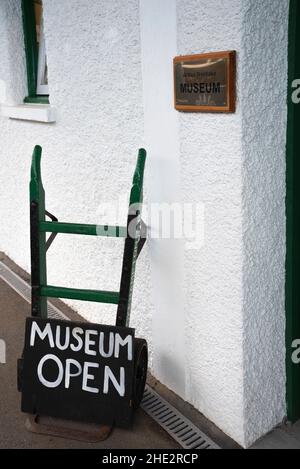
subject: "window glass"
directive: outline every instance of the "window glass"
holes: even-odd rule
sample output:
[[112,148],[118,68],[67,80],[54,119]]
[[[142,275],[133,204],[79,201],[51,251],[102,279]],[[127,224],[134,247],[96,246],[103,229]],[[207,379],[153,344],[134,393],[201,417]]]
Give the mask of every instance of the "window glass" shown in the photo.
[[42,8],[42,0],[34,0],[35,17],[36,25],[36,33],[38,53],[38,59],[37,82],[37,94],[48,94],[48,72],[46,51],[44,33],[43,23]]

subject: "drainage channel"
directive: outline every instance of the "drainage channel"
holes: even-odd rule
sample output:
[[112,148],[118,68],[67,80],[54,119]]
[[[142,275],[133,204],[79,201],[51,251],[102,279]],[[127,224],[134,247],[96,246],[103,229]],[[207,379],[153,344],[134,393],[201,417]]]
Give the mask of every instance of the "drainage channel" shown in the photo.
[[[5,282],[22,297],[29,303],[31,303],[31,290],[30,285],[8,267],[4,263],[0,261],[0,278]],[[69,318],[65,315],[57,308],[50,302],[48,300],[48,313],[50,318],[57,319],[61,319],[68,320]]]
[[144,411],[166,431],[185,449],[221,449],[212,440],[195,426],[190,420],[185,417],[174,407],[164,399],[150,387],[146,385],[144,396],[141,405]]
[[[215,443],[197,427],[149,386],[147,384],[141,404],[141,408],[155,421],[176,441],[185,449],[220,449],[220,447]],[[0,278],[29,303],[31,302],[31,292],[30,285],[8,267],[4,263],[0,261]],[[48,313],[50,318],[70,320],[66,315],[65,315],[48,300]]]

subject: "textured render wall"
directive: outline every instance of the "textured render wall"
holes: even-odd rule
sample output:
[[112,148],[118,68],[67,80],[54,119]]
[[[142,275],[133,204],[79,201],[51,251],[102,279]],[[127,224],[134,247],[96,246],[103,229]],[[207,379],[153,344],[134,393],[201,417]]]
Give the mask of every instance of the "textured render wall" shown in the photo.
[[[164,204],[173,204],[181,201],[180,178],[180,151],[178,125],[178,114],[173,107],[173,77],[172,58],[177,54],[177,26],[176,3],[172,0],[150,0],[140,0],[141,36],[145,145],[148,151],[149,161],[147,176],[149,180],[148,189],[149,202]],[[185,344],[186,338],[183,333],[185,325],[183,279],[183,240],[157,239],[152,238],[148,243],[151,263],[151,275],[154,287],[153,294],[154,304],[152,321],[153,339],[153,367],[157,378],[162,381],[171,389],[185,399],[186,395],[186,367],[187,360]],[[160,232],[159,220],[150,219],[151,233]],[[166,221],[168,215],[164,215]]]
[[238,53],[238,104],[236,115],[180,114],[180,127],[182,183],[185,200],[196,202],[202,201],[205,205],[205,244],[199,252],[187,251],[185,257],[186,295],[186,335],[189,354],[200,358],[191,362],[187,374],[187,399],[243,446],[248,446],[259,437],[281,422],[286,413],[285,396],[284,290],[285,234],[285,153],[288,1],[232,0],[228,9],[228,3],[220,0],[200,2],[177,0],[178,28],[178,54],[185,54],[215,50],[237,49]]
[[[20,265],[29,271],[29,230],[28,189],[31,157],[33,146],[38,143],[43,146],[42,171],[48,210],[57,215],[60,220],[93,223],[116,223],[114,216],[106,217],[100,215],[98,208],[101,202],[117,201],[120,195],[127,197],[130,190],[138,149],[142,144],[143,126],[141,69],[140,62],[138,0],[103,2],[44,0],[44,18],[48,60],[51,102],[57,108],[57,122],[51,125],[0,118],[1,167],[6,169],[0,172],[1,196],[0,212],[3,222],[0,237],[0,247]],[[59,235],[48,254],[48,283],[53,284],[85,288],[118,289],[119,285],[123,250],[123,240]],[[25,94],[26,82],[24,68],[19,67],[20,60],[24,58],[20,4],[19,0],[1,1],[1,37],[7,38],[7,43],[14,41],[14,54],[1,42],[1,55],[0,78],[6,80],[7,86],[18,91],[14,101],[19,104]],[[137,334],[147,337],[151,345],[151,301],[149,297],[149,264],[146,246],[137,265],[132,324],[137,327]],[[115,318],[115,307],[90,303],[72,302],[87,319],[111,323]],[[126,223],[126,216],[118,222]],[[14,27],[18,23],[17,34]]]
[[[242,120],[240,103],[238,102],[237,113],[229,115],[180,113],[181,170],[184,202],[203,203],[205,208],[204,237],[204,244],[200,250],[185,250],[185,280],[186,299],[185,304],[187,348],[187,400],[223,429],[228,434],[238,441],[243,443],[243,377],[242,373],[243,359],[242,342],[243,336],[242,297],[242,217],[241,144]],[[228,3],[220,0],[210,1],[191,1],[177,0],[178,31],[178,55],[224,50],[241,50],[242,30],[241,0],[231,0],[229,9]],[[238,77],[238,89],[240,93],[240,77]],[[190,361],[188,357],[198,357]]]
[[21,9],[19,1],[13,0],[10,2],[4,1],[0,3],[0,40],[2,56],[1,55],[0,76],[0,103],[4,101],[8,104],[21,101],[26,93],[26,84],[24,79],[26,71],[25,66],[25,54],[20,49],[20,45],[23,41],[23,30],[21,16]]
[[243,48],[242,68],[243,84],[242,101],[243,123],[242,133],[243,149],[243,282],[244,372],[245,443],[250,443],[282,421],[286,413],[285,390],[285,316],[284,295],[285,273],[285,168],[287,68],[288,14],[288,0],[270,0],[258,1],[248,0],[244,2],[243,15]]
[[[186,382],[181,394],[228,434],[245,446],[280,422],[285,413],[284,352],[284,170],[287,15],[287,0],[230,0],[230,9],[225,1],[177,0],[177,54],[185,54],[213,50],[237,49],[238,53],[238,107],[235,115],[178,114],[182,199],[188,202],[203,202],[205,206],[205,243],[201,250],[184,252],[185,329],[183,333],[186,346],[185,364]],[[0,214],[1,218],[0,247],[20,265],[29,271],[28,182],[32,147],[39,142],[44,147],[43,170],[48,209],[62,220],[92,223],[104,221],[98,212],[99,202],[115,200],[122,194],[128,194],[138,146],[142,145],[144,129],[139,12],[138,0],[103,2],[72,1],[44,0],[51,103],[57,107],[57,123],[52,125],[0,119],[1,165],[5,170],[0,172],[1,195]],[[49,283],[79,287],[118,289],[122,250],[121,241],[60,235],[49,252]],[[0,45],[1,53],[0,80],[6,81],[6,102],[20,102],[26,87],[22,31],[19,0],[0,1]],[[137,266],[132,323],[149,342],[152,350],[159,343],[152,333],[152,317],[160,313],[153,301],[156,292],[151,285],[150,262],[161,262],[147,246]],[[75,302],[82,315],[93,321],[110,322],[114,307]],[[167,373],[154,360],[154,374],[158,369],[160,379],[169,383]],[[153,40],[153,48],[161,48],[161,44]],[[275,79],[276,93],[269,83]]]

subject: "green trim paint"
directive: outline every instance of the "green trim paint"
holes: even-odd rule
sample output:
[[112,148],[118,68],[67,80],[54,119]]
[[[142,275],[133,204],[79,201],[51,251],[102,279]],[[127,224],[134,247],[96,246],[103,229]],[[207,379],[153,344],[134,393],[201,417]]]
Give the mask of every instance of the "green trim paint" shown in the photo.
[[294,350],[292,346],[293,340],[300,339],[300,103],[295,105],[292,101],[292,95],[293,91],[292,84],[295,79],[300,78],[300,0],[290,0],[289,46],[288,54],[289,58],[288,87],[288,108],[286,178],[287,190],[286,200],[287,234],[286,279],[286,351],[287,355],[286,360],[287,382],[287,415],[289,420],[293,422],[300,418],[300,364],[293,363],[291,357]]
[[38,51],[36,37],[36,30],[35,17],[34,4],[33,0],[22,0],[23,27],[24,33],[24,38],[26,59],[27,71],[28,92],[28,96],[32,97],[36,96],[37,78],[37,73]]
[[35,95],[37,96],[31,96],[33,97],[28,96],[24,98],[24,103],[41,104],[49,104],[49,100],[48,96],[44,95],[45,96],[39,95]]

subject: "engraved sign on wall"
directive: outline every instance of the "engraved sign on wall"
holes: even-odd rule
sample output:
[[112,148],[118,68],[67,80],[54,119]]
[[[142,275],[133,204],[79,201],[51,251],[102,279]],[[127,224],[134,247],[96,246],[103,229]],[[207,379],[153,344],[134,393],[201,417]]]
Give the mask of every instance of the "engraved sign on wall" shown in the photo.
[[180,56],[174,58],[174,88],[175,108],[180,111],[199,112],[235,112],[235,81],[236,55],[235,51],[228,51],[203,54]]
[[25,348],[23,356],[24,360],[22,372],[22,411],[27,413],[66,419],[104,424],[115,424],[125,427],[131,424],[133,414],[132,395],[134,364],[134,329],[128,328],[60,320],[35,318],[26,318]]

